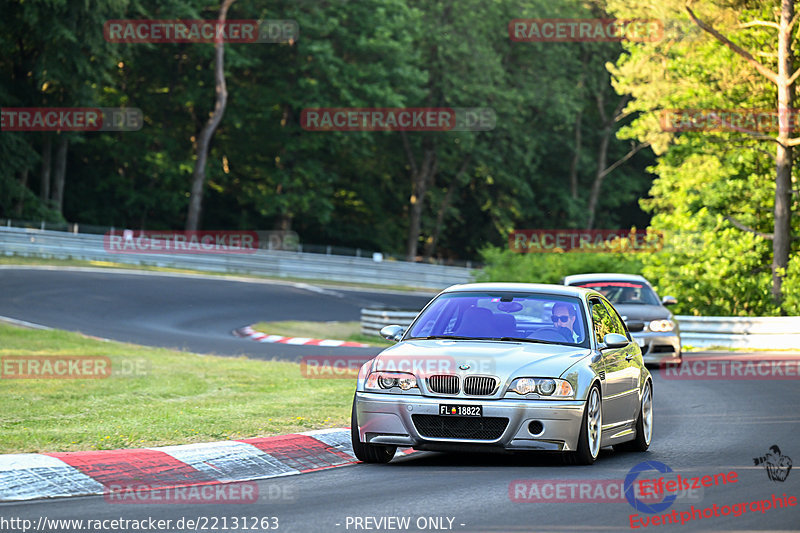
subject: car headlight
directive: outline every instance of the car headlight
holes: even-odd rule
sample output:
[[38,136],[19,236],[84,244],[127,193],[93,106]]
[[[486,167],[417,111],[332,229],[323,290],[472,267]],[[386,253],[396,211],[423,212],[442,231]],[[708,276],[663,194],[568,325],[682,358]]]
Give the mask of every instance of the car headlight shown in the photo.
[[522,395],[533,393],[537,393],[542,396],[562,398],[574,396],[574,391],[571,385],[568,381],[560,379],[544,378],[532,378],[526,377],[515,379],[511,384],[509,391]]
[[649,323],[649,329],[654,332],[668,332],[674,330],[676,324],[671,320],[663,319],[661,320],[654,320]]
[[381,371],[377,372],[372,372],[369,376],[366,382],[365,388],[369,390],[388,390],[396,387],[402,390],[408,390],[413,388],[417,388],[416,378],[413,374],[400,372],[388,372]]

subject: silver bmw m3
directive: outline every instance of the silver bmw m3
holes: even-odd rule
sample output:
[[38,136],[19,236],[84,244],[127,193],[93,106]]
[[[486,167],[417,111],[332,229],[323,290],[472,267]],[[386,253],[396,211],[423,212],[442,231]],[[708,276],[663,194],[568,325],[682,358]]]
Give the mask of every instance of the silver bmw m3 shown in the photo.
[[452,286],[435,297],[408,326],[386,326],[380,334],[397,343],[360,367],[352,412],[352,444],[356,457],[364,462],[385,463],[392,459],[398,446],[411,446],[418,450],[465,451],[538,450],[560,452],[570,464],[593,464],[603,446],[612,446],[617,450],[646,451],[651,443],[653,427],[653,388],[651,375],[643,363],[641,351],[613,306],[596,290],[557,285],[480,283]]

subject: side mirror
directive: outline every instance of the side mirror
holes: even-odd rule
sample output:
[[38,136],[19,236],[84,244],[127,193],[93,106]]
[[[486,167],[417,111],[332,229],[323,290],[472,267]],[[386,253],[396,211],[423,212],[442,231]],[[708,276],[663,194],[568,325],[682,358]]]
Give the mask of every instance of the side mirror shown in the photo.
[[667,306],[674,305],[678,303],[677,299],[673,296],[665,296],[662,298],[662,302],[661,302],[663,306]]
[[386,339],[391,341],[398,342],[402,337],[405,332],[405,327],[398,325],[390,325],[383,327],[380,331],[380,335]]
[[611,349],[622,348],[628,345],[629,342],[627,338],[623,335],[615,333],[607,333],[603,340],[605,346],[601,348]]

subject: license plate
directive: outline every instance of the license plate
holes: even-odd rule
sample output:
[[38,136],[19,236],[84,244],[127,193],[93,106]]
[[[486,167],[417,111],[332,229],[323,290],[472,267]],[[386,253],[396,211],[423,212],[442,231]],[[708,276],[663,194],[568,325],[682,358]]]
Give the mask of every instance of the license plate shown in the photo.
[[465,405],[439,404],[439,415],[448,416],[459,416],[478,417],[482,417],[482,406],[478,405]]
[[645,339],[641,338],[634,338],[636,342],[640,347],[644,347],[645,345]]

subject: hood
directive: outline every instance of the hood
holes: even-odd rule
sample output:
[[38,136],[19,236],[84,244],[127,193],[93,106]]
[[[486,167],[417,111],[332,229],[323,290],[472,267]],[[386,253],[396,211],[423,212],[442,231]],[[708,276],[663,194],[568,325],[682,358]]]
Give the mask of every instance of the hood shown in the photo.
[[474,374],[496,376],[504,381],[513,376],[558,377],[571,366],[591,353],[589,349],[579,347],[507,341],[497,341],[443,340],[419,340],[405,341],[383,351],[376,357],[374,370],[404,371],[412,371],[419,377],[427,376],[439,373],[466,375]]
[[643,321],[648,322],[652,320],[667,319],[672,319],[672,314],[666,307],[659,305],[627,304],[613,304],[616,309],[626,322],[637,321]]

